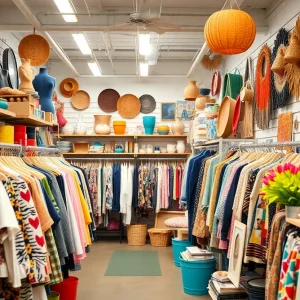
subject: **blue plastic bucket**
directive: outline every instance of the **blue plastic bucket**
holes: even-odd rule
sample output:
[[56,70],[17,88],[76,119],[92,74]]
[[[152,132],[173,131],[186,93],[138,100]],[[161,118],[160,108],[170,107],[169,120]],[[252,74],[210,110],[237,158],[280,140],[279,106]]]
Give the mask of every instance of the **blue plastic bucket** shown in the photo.
[[186,261],[181,258],[180,259],[181,270],[182,276],[182,281],[184,292],[191,295],[204,295],[208,294],[208,284],[212,274],[215,270],[216,263],[215,259],[210,260],[194,261]]
[[180,262],[179,257],[180,259],[180,253],[186,251],[186,247],[188,247],[192,246],[190,242],[187,240],[179,240],[176,238],[172,238],[172,246],[174,262],[175,266],[180,267]]
[[152,135],[154,131],[155,124],[156,118],[155,116],[144,116],[143,119],[143,123],[145,131],[145,134],[148,135]]

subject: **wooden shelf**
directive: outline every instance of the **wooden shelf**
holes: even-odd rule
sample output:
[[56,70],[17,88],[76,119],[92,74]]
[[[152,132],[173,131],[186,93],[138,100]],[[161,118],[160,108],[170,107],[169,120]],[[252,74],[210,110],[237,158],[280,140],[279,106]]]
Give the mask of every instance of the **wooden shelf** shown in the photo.
[[23,125],[27,125],[43,127],[48,126],[53,126],[53,124],[49,122],[33,117],[23,116],[19,115],[14,119],[14,123],[18,123]]
[[7,110],[1,109],[0,110],[0,115],[1,119],[8,118],[12,118],[16,117],[16,114],[13,112]]
[[287,222],[298,227],[300,227],[300,219],[286,218],[286,222]]
[[86,138],[92,137],[109,138],[117,137],[132,138],[187,138],[187,135],[160,135],[156,134],[152,135],[132,135],[128,134],[118,135],[113,134],[107,135],[100,135],[96,134],[88,135],[68,134],[55,134],[55,137],[64,138],[79,138],[77,137]]
[[136,153],[78,153],[70,152],[66,152],[62,154],[67,157],[68,156],[76,156],[95,157],[95,156],[102,157],[110,157],[108,156],[115,157],[123,157],[121,156],[128,157],[139,157],[143,158],[152,157],[163,157],[167,158],[172,157],[186,157],[192,154],[190,153],[153,153],[149,154],[145,153],[146,154]]

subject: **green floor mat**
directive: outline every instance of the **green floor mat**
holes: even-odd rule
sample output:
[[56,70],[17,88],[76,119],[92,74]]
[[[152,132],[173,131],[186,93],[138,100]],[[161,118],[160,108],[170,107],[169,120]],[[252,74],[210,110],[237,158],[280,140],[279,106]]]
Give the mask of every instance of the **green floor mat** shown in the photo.
[[156,251],[123,251],[119,250],[114,252],[111,258],[107,269],[104,276],[161,276],[161,272],[158,255]]

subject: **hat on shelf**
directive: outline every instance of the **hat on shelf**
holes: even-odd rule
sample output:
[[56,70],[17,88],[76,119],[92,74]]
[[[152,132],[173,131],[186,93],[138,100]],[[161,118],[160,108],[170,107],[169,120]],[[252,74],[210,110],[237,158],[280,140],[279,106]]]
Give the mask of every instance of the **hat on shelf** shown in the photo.
[[65,78],[60,84],[60,91],[63,97],[64,96],[66,98],[71,98],[76,91],[78,91],[79,87],[79,85],[77,81],[73,78]]

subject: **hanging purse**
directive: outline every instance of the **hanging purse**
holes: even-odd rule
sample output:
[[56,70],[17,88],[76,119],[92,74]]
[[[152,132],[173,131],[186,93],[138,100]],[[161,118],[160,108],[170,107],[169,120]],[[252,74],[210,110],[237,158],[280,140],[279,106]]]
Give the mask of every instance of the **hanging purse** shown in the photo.
[[240,96],[242,102],[253,101],[254,97],[254,90],[252,86],[250,81],[246,81],[248,82],[245,82],[244,87],[241,89]]

